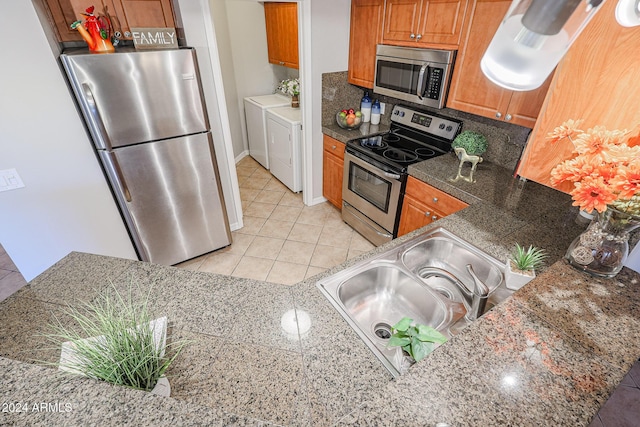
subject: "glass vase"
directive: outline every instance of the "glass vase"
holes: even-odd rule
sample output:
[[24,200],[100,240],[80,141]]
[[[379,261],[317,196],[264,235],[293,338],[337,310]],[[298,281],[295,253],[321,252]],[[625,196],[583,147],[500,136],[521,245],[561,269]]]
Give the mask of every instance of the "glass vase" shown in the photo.
[[574,268],[588,273],[594,276],[610,278],[615,276],[622,268],[628,255],[629,249],[628,241],[629,233],[640,226],[640,217],[620,211],[609,206],[604,212],[598,214],[585,231],[574,240],[569,247],[565,257]]

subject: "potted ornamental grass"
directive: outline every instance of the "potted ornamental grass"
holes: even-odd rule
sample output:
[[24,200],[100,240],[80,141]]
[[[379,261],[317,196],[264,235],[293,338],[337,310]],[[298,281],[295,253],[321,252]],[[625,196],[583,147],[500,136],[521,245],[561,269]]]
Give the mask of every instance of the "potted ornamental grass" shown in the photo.
[[505,283],[507,288],[513,290],[517,290],[536,277],[535,270],[542,266],[543,262],[547,257],[544,250],[531,245],[527,248],[516,243],[515,249],[512,252],[506,263],[505,274]]
[[131,288],[127,296],[121,294],[112,285],[92,301],[68,306],[61,311],[72,320],[71,327],[54,315],[54,320],[46,337],[52,342],[61,347],[61,357],[57,365],[60,370],[86,376],[113,384],[152,392],[156,394],[168,396],[171,391],[165,373],[187,343],[186,341],[166,342],[167,317],[152,319],[149,310],[149,294],[140,302],[135,301]]

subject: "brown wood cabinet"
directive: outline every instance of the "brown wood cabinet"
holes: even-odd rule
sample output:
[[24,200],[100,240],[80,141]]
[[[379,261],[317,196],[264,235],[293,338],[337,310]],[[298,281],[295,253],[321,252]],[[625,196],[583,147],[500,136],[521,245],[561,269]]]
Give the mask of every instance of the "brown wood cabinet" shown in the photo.
[[83,40],[77,31],[70,28],[71,24],[78,20],[84,19],[83,12],[92,5],[96,6],[95,13],[102,15],[106,15],[110,17],[114,31],[120,31],[122,39],[131,39],[130,27],[175,27],[175,23],[171,0],[103,0],[99,2],[92,0],[45,0],[52,23],[57,32],[59,42],[79,41]]
[[342,190],[343,180],[344,160],[345,144],[337,140],[326,135],[323,135],[323,196],[330,202],[339,209],[342,209]]
[[469,205],[452,196],[433,187],[409,175],[407,183],[401,214],[398,232],[398,237],[429,224],[434,221],[463,209]]
[[384,44],[397,45],[413,47],[435,47],[456,49],[459,43],[468,0],[386,0],[385,9],[384,28],[382,38]]
[[299,69],[298,48],[298,22],[297,3],[289,2],[265,2],[264,6],[268,51],[268,59],[270,63],[296,69]]
[[350,38],[349,55],[348,82],[352,84],[373,89],[374,84],[375,66],[376,45],[382,42],[382,29],[384,14],[384,0],[351,0],[351,7]]
[[447,107],[494,119],[505,121],[527,127],[533,128],[549,88],[551,77],[539,88],[533,91],[519,92],[508,90],[497,86],[484,76],[480,67],[480,62],[498,27],[511,4],[511,0],[471,0],[456,61],[452,82],[447,103]]
[[[547,134],[568,119],[584,119],[580,128],[585,130],[600,124],[608,129],[632,129],[637,134],[640,117],[640,109],[637,105],[640,98],[640,86],[637,80],[640,67],[640,28],[624,28],[617,24],[614,13],[616,2],[607,2],[587,26],[558,66],[543,110],[529,139],[518,172],[521,176],[549,186],[550,171],[560,162],[571,157],[573,146],[568,140],[551,145],[546,139]],[[570,192],[574,183],[565,183],[559,189]]]

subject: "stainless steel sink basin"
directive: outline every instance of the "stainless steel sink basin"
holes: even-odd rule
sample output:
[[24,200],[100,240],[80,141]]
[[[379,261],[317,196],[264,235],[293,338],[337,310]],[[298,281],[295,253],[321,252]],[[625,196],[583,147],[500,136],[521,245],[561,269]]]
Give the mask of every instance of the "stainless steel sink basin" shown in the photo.
[[410,367],[400,348],[387,348],[392,326],[405,316],[412,318],[415,322],[431,326],[450,337],[467,325],[476,317],[469,317],[469,312],[479,306],[472,304],[474,286],[488,287],[488,294],[483,297],[479,315],[510,296],[511,292],[504,287],[503,280],[504,265],[455,235],[442,228],[437,228],[386,252],[357,264],[318,282],[317,286],[384,365],[396,377]]
[[448,300],[429,288],[417,277],[406,270],[401,264],[382,259],[366,263],[356,268],[346,270],[318,283],[320,288],[348,322],[391,372],[396,376],[409,367],[402,354],[402,350],[398,348],[389,349],[386,344],[391,336],[391,327],[406,316],[412,318],[415,322],[427,325],[446,332],[448,326],[454,323],[465,314],[462,304]]

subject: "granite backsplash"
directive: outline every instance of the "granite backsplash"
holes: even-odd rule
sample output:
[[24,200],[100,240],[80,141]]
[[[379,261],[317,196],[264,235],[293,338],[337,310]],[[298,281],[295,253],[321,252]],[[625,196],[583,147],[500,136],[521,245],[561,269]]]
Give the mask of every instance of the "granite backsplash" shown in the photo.
[[[486,136],[489,142],[488,150],[483,156],[484,160],[499,165],[514,171],[531,130],[531,129],[482,117],[452,109],[446,108],[439,110],[404,101],[383,95],[376,94],[369,90],[372,99],[377,99],[381,102],[386,104],[385,112],[381,117],[381,124],[390,125],[390,114],[394,105],[400,103],[464,121],[463,130],[471,130],[481,133]],[[322,125],[327,126],[335,123],[335,114],[342,109],[349,108],[359,109],[360,102],[365,89],[348,83],[348,71],[327,73],[322,75]]]

